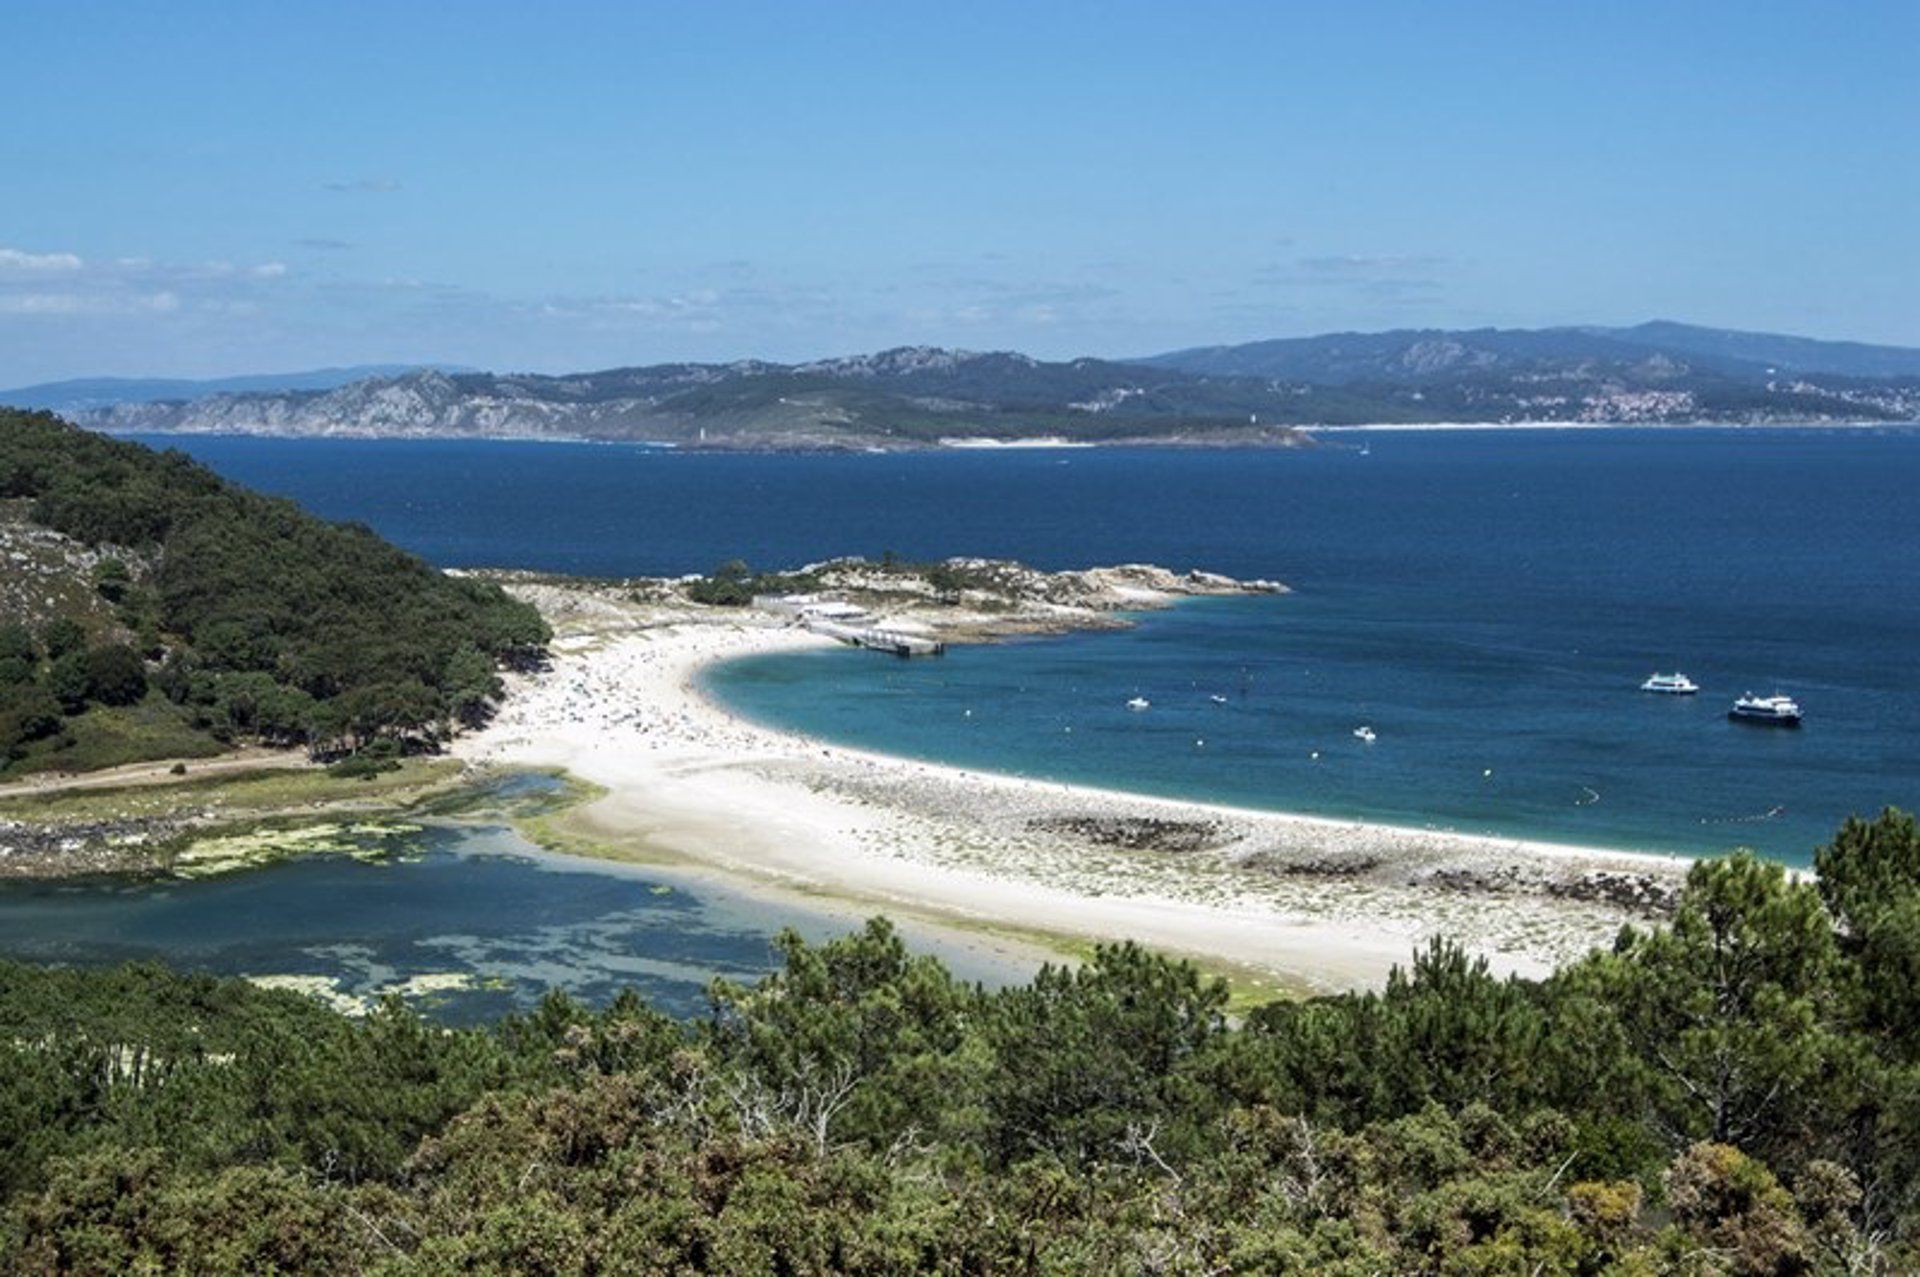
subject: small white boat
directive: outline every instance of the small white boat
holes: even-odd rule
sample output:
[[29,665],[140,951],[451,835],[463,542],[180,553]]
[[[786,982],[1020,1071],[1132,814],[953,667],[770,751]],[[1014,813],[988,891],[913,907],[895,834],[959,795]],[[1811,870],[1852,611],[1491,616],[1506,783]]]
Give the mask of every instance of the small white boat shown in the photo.
[[1127,709],[1135,711],[1143,711],[1150,707],[1150,701],[1143,697],[1135,695],[1126,702]]
[[1377,739],[1377,735],[1370,726],[1362,725],[1353,731],[1353,736],[1363,742],[1371,744]]
[[1690,695],[1699,692],[1699,686],[1682,673],[1677,671],[1671,674],[1654,673],[1640,685],[1640,691],[1673,695]]
[[1209,696],[1209,700],[1216,705],[1223,705],[1228,703],[1228,698],[1220,694],[1213,694]]
[[1729,720],[1797,728],[1802,724],[1802,710],[1792,698],[1781,694],[1763,697],[1755,696],[1750,692],[1735,701],[1728,714]]

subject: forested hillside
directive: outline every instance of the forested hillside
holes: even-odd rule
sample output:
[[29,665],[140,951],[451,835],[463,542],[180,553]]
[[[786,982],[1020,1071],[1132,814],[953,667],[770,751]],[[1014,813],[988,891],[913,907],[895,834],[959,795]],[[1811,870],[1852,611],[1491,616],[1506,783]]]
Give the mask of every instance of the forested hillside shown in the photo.
[[910,957],[885,924],[817,949],[786,937],[783,968],[755,988],[716,985],[710,1018],[679,1025],[629,997],[594,1012],[556,998],[491,1030],[443,1032],[396,1004],[356,1023],[291,995],[140,967],[88,974],[0,965],[0,1266],[13,1273],[1011,1274],[1086,1273],[1770,1274],[1915,1272],[1920,1251],[1920,835],[1907,815],[1849,823],[1818,856],[1818,886],[1744,855],[1695,867],[1669,929],[1634,933],[1543,981],[1500,980],[1453,948],[1436,944],[1379,992],[1271,1005],[1229,1024],[1225,989],[1189,967],[1122,946],[1000,993],[957,984],[933,959]]
[[393,749],[431,745],[453,721],[481,719],[499,690],[498,665],[535,659],[548,635],[537,613],[492,585],[445,576],[362,527],[327,524],[292,505],[233,486],[183,455],[105,439],[45,414],[0,410],[0,543],[9,563],[0,628],[0,770],[53,766],[84,767],[208,751],[243,738],[337,754],[385,740]]

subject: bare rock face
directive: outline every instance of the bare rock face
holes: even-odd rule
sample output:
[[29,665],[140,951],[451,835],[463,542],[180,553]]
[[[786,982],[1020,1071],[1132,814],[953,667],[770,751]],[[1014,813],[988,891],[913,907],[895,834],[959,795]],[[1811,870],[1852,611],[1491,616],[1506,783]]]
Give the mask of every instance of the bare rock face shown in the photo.
[[858,595],[912,596],[999,607],[1043,606],[1093,612],[1103,612],[1161,605],[1177,597],[1287,592],[1284,586],[1272,581],[1243,582],[1220,574],[1194,570],[1181,573],[1158,565],[1130,564],[1051,572],[1010,561],[957,557],[930,565],[883,564],[861,559],[841,559],[810,565],[800,571],[824,589]]
[[91,630],[111,630],[118,625],[112,606],[95,591],[92,584],[93,569],[106,557],[117,557],[138,576],[143,567],[141,561],[129,551],[91,548],[58,532],[26,522],[25,501],[0,501],[0,623],[21,623],[34,630],[57,617],[70,617]]

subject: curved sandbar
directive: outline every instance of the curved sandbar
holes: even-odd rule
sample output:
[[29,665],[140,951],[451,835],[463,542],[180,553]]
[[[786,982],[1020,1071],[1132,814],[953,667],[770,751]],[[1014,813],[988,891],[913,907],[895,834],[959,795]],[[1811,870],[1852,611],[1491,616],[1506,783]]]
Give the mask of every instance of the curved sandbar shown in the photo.
[[1534,974],[1609,938],[1671,892],[1687,863],[1677,858],[1444,833],[1185,802],[961,769],[856,750],[771,729],[733,716],[700,693],[698,673],[712,662],[830,643],[781,619],[754,612],[636,601],[622,590],[547,583],[519,588],[541,605],[559,634],[550,670],[517,680],[496,722],[456,746],[468,761],[563,768],[609,792],[573,816],[583,833],[611,854],[684,860],[743,880],[837,897],[860,907],[983,928],[1091,939],[1123,939],[1271,974],[1292,985],[1327,990],[1375,984],[1431,937],[1446,935],[1485,955],[1497,970]]

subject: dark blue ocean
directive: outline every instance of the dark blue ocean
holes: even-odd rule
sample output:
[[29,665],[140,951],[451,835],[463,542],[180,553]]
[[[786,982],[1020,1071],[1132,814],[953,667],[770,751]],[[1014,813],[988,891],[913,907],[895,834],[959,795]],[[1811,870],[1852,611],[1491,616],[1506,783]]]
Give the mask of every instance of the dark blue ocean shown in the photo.
[[[1708,853],[1743,844],[1800,864],[1845,814],[1920,801],[1920,430],[1613,430],[1345,434],[1296,451],[1079,450],[832,456],[697,455],[606,445],[167,438],[228,475],[338,519],[358,519],[443,566],[515,566],[604,575],[694,572],[734,557],[775,568],[840,554],[1001,555],[1052,568],[1138,560],[1288,581],[1287,597],[1201,601],[1145,616],[1136,630],[957,650],[938,661],[899,663],[852,651],[744,662],[714,673],[713,690],[749,715],[848,743],[983,767],[1185,797],[1563,841]],[[1745,690],[1793,693],[1808,713],[1801,732],[1736,726],[1724,718],[1730,700]],[[1647,673],[1679,667],[1704,687],[1697,698],[1654,698],[1634,690]]]

